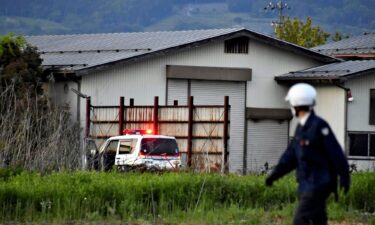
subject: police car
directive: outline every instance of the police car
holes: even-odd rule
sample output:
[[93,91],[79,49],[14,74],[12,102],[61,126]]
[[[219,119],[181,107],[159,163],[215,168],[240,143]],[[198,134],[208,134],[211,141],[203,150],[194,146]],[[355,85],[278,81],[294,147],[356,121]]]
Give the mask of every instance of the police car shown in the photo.
[[180,155],[177,143],[174,137],[152,134],[152,130],[129,130],[127,129],[123,131],[125,135],[112,137],[107,140],[102,146],[99,151],[101,157],[100,164],[104,170],[109,170],[115,165],[120,171],[127,171],[134,168],[140,167],[148,169],[167,170],[172,170],[181,167],[181,162]]

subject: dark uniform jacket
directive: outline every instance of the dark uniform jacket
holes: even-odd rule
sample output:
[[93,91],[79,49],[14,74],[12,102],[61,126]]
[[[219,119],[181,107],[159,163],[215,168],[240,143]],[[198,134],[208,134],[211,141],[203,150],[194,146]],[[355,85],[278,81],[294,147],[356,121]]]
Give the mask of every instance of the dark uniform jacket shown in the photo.
[[296,130],[294,137],[287,149],[281,157],[278,164],[274,169],[268,179],[272,182],[293,170],[296,169],[296,173],[299,193],[306,193],[323,191],[328,193],[335,192],[336,194],[338,179],[340,177],[340,184],[346,192],[349,188],[350,182],[349,168],[347,160],[342,149],[336,139],[328,123],[318,116],[312,111],[304,126],[299,125]]

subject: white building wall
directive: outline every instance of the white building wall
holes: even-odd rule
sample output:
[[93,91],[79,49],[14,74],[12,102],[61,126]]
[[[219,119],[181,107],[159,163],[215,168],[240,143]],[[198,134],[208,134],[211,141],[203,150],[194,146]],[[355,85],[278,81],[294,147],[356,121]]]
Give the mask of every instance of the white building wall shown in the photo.
[[77,104],[78,98],[76,94],[71,91],[71,88],[78,89],[78,85],[76,82],[70,81],[66,81],[62,82],[57,82],[50,85],[49,86],[49,95],[52,101],[60,106],[69,107],[69,109],[71,116],[71,121],[74,122],[78,122]]
[[317,96],[316,113],[328,122],[341,146],[344,150],[345,145],[346,127],[345,128],[346,120],[346,92],[344,89],[334,86],[325,86],[321,87],[317,87]]
[[248,63],[253,70],[253,81],[248,82],[247,103],[247,107],[276,108],[288,108],[289,106],[284,100],[288,87],[282,85],[278,85],[274,80],[275,76],[298,70],[309,68],[321,65],[315,61],[300,56],[293,53],[287,52],[265,44],[254,42],[250,42],[250,53]]
[[[346,131],[345,127],[346,121],[345,113],[346,107],[346,91],[343,89],[336,86],[315,86],[317,93],[317,103],[315,109],[316,114],[326,120],[329,124],[342,148],[345,149],[345,143]],[[291,137],[294,136],[295,131],[298,121],[294,118],[290,123],[290,129],[289,134]]]
[[370,125],[369,122],[370,93],[370,89],[375,89],[375,73],[364,76],[361,76],[354,78],[349,79],[345,84],[345,87],[350,88],[354,99],[353,101],[348,103],[348,131],[360,131],[375,132],[375,125]]
[[[228,54],[224,53],[224,41],[220,42],[214,42],[198,48],[185,49],[175,53],[171,53],[161,56],[120,65],[116,65],[82,76],[81,87],[81,92],[91,97],[92,105],[119,105],[119,96],[124,96],[127,105],[130,97],[135,99],[135,105],[153,105],[153,96],[159,96],[159,100],[160,104],[166,104],[166,86],[167,82],[166,75],[166,65],[198,66],[219,67],[252,68],[252,81],[247,82],[246,107],[277,108],[287,108],[288,106],[284,100],[288,87],[277,84],[274,79],[275,76],[294,71],[304,69],[321,65],[321,63],[309,58],[305,57],[271,46],[250,40],[249,47],[249,54]],[[81,100],[81,124],[84,128],[85,120],[85,102]]]
[[[350,79],[345,83],[345,87],[350,88],[352,95],[354,99],[352,102],[348,102],[348,123],[347,130],[349,131],[364,132],[371,133],[375,132],[375,125],[369,125],[370,97],[370,89],[375,89],[375,73]],[[375,161],[373,158],[368,160],[355,160],[356,157],[351,157],[350,163],[357,165],[357,170],[368,170],[375,171]]]
[[[224,42],[216,42],[197,48],[193,48],[162,56],[144,60],[138,62],[114,66],[82,76],[82,92],[92,97],[92,105],[109,105],[118,104],[119,100],[119,96],[125,96],[125,101],[128,102],[129,98],[135,98],[135,105],[149,104],[153,104],[153,96],[159,96],[161,104],[165,103],[166,96],[166,65],[210,66],[213,67],[234,67],[251,68],[253,71],[253,80],[247,83],[247,107],[284,108],[289,106],[282,100],[287,91],[287,87],[279,85],[274,81],[274,76],[293,71],[321,65],[314,60],[307,58],[264,44],[253,41],[249,42],[249,54],[228,54],[224,53]],[[85,109],[84,104],[81,104],[81,116],[84,115]],[[82,116],[80,121],[84,121],[84,117]]]

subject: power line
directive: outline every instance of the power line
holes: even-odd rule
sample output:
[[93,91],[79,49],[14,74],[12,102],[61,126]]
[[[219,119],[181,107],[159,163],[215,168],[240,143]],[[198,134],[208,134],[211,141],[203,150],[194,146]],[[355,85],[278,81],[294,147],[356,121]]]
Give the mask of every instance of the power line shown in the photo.
[[285,2],[281,0],[280,0],[276,2],[269,2],[269,4],[264,7],[264,10],[267,11],[277,11],[278,13],[278,21],[272,21],[272,26],[274,26],[274,27],[282,25],[284,22],[284,12],[285,10],[289,10],[291,9],[289,5]]

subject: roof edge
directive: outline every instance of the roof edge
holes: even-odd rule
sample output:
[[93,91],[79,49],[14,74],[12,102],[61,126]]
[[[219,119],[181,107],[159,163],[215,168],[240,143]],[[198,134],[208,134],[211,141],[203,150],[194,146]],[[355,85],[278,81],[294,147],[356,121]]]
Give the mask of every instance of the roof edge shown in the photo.
[[135,56],[106,63],[89,67],[83,68],[76,70],[77,75],[80,76],[85,75],[89,73],[94,70],[98,70],[103,69],[109,66],[132,62],[157,56],[184,49],[193,48],[212,42],[217,41],[221,41],[229,38],[233,38],[241,36],[246,36],[254,40],[264,43],[269,44],[275,47],[283,49],[294,53],[303,55],[323,63],[330,63],[343,61],[343,60],[330,56],[317,52],[313,50],[302,47],[295,44],[280,40],[264,34],[259,33],[243,28],[226,34],[222,34],[217,36],[196,41],[159,50],[153,52],[149,52],[144,54]]
[[340,82],[344,82],[348,80],[348,79],[355,78],[355,77],[368,75],[375,72],[375,68],[372,68],[364,70],[355,72],[346,75],[340,76],[335,75],[323,77],[307,77],[309,76],[302,77],[304,76],[298,77],[288,77],[284,75],[275,76],[273,79],[279,83],[286,82],[305,81],[328,81],[332,82],[332,81],[336,82],[336,81]]

